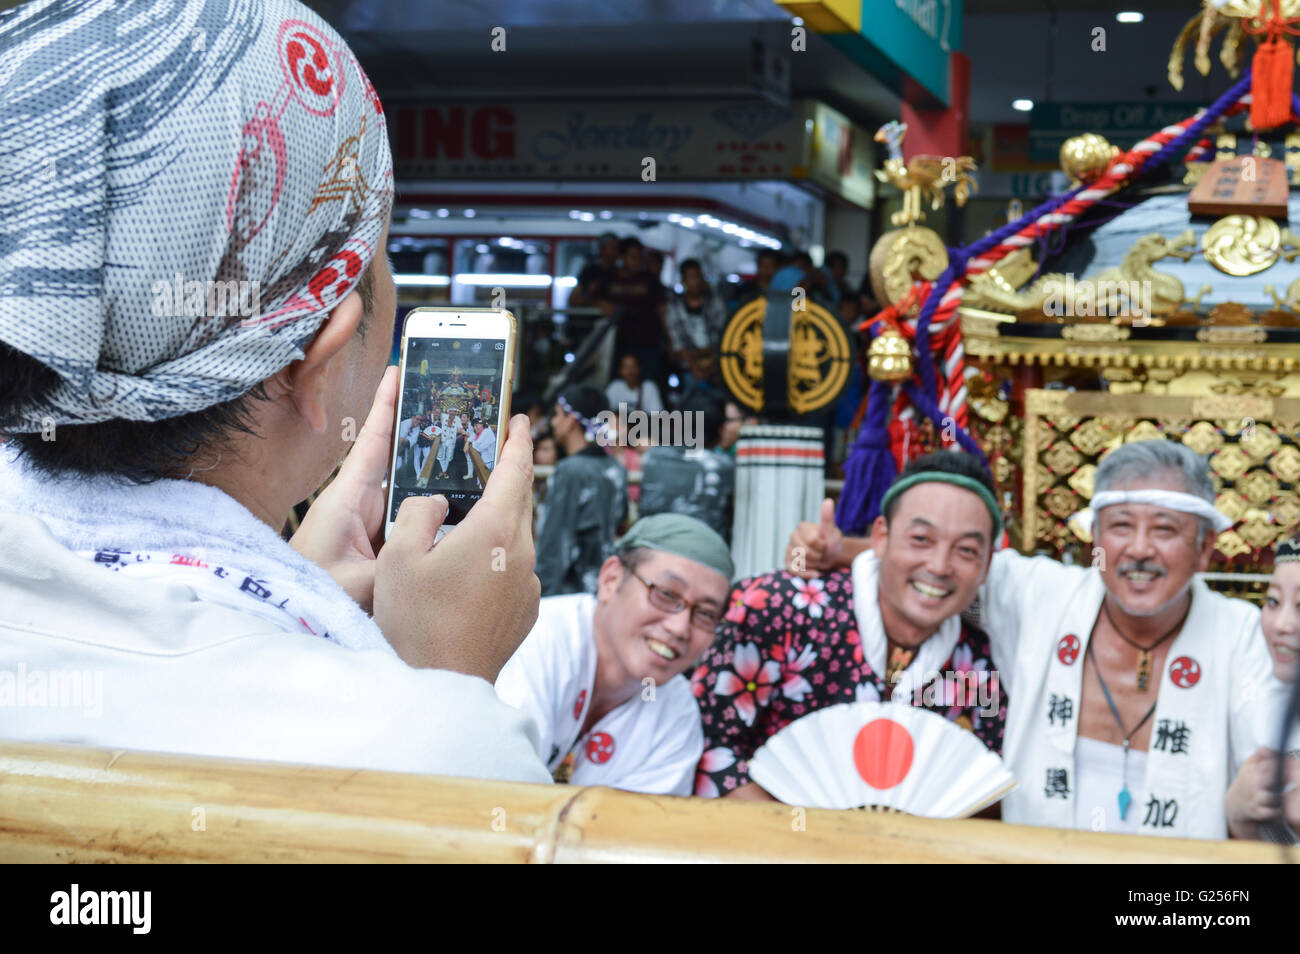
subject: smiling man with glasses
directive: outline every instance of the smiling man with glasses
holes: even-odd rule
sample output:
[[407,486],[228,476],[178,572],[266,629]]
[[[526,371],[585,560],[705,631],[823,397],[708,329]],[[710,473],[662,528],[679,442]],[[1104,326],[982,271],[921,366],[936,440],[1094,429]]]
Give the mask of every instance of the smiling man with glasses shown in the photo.
[[700,520],[680,514],[659,514],[638,520],[600,568],[596,594],[571,594],[542,599],[537,624],[499,675],[495,688],[501,699],[528,714],[540,728],[541,756],[557,780],[653,793],[689,795],[704,742],[697,702],[684,675],[712,645],[725,610],[733,568],[726,543]]

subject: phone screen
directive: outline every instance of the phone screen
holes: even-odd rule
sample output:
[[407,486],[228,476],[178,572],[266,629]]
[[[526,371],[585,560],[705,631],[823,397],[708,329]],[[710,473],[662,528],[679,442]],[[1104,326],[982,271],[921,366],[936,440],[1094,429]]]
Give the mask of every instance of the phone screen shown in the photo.
[[500,338],[410,337],[407,341],[403,379],[401,385],[389,521],[395,520],[402,501],[411,496],[444,495],[450,504],[445,525],[458,524],[481,495],[485,481],[496,463],[498,415],[506,353],[506,342]]

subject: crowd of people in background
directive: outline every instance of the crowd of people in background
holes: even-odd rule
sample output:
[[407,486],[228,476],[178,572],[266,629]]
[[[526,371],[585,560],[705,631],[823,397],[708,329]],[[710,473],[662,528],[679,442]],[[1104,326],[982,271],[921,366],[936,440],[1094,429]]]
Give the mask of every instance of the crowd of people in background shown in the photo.
[[[757,252],[754,275],[741,282],[724,282],[720,276],[708,276],[700,260],[688,257],[677,266],[675,288],[664,285],[664,252],[644,246],[640,239],[606,233],[599,238],[596,258],[582,268],[568,303],[572,306],[598,307],[604,315],[616,317],[613,362],[608,370],[611,378],[629,380],[624,358],[632,354],[638,369],[636,386],[646,389],[635,405],[648,411],[668,390],[682,396],[696,388],[721,391],[717,356],[726,324],[738,308],[769,292],[779,271],[783,279],[776,287],[804,289],[810,299],[836,314],[851,338],[862,318],[873,315],[880,309],[866,277],[855,291],[847,279],[851,261],[843,251],[830,251],[821,266],[814,265],[811,255],[801,250],[787,256],[766,247]],[[633,401],[620,390],[618,400]]]
[[[555,468],[548,479],[537,483],[539,553],[555,565],[538,565],[544,595],[587,589],[617,534],[639,517],[670,512],[694,516],[726,538],[730,536],[736,446],[742,423],[758,420],[730,399],[719,374],[719,351],[727,321],[740,307],[777,289],[804,288],[809,298],[837,315],[852,340],[863,314],[879,310],[866,279],[857,291],[848,284],[849,259],[843,251],[831,251],[819,267],[805,251],[786,256],[768,248],[757,251],[754,274],[743,282],[711,280],[700,260],[690,257],[677,264],[675,288],[664,285],[665,255],[634,238],[606,233],[599,238],[596,257],[580,270],[569,304],[593,307],[616,319],[609,384],[602,390],[587,386],[567,387],[552,406],[543,406],[540,394],[523,391],[515,402],[534,421],[535,465]],[[609,431],[596,423],[604,410],[618,416],[620,409],[654,415],[672,411],[693,415],[704,431],[696,446]],[[860,388],[850,388],[842,416],[825,415],[827,428],[853,412],[860,397]]]
[[[691,415],[691,446],[653,434],[648,438],[635,431],[619,432],[618,422],[637,410],[656,415],[665,412],[656,392],[638,382],[636,357],[627,353],[619,363],[625,373],[605,390],[581,383],[564,388],[547,407],[536,392],[521,392],[516,398],[516,408],[528,414],[534,435],[534,466],[553,468],[536,486],[537,572],[545,595],[589,591],[616,537],[639,518],[668,512],[695,517],[725,539],[730,537],[734,488],[734,455],[742,424],[757,420],[719,392],[696,387],[676,402],[677,421]],[[639,403],[652,394],[654,402]]]

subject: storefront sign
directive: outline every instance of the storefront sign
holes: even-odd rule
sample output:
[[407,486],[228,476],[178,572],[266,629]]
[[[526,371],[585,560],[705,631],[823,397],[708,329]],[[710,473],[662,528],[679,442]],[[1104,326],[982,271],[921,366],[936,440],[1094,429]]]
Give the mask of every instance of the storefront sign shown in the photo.
[[1130,103],[1048,103],[1035,105],[1030,116],[1029,160],[1057,162],[1060,148],[1066,139],[1088,131],[1104,136],[1114,145],[1125,150],[1152,133],[1184,119],[1195,110],[1189,105],[1145,103]]
[[396,175],[400,179],[599,179],[617,181],[707,180],[811,180],[854,203],[869,207],[874,195],[875,148],[870,135],[818,101],[797,101],[784,108],[758,99],[717,103],[682,103],[676,102],[389,105]]
[[787,108],[756,100],[725,103],[575,103],[390,105],[395,171],[398,178],[568,178],[655,181],[659,179],[788,179],[807,172],[805,106],[793,104]]

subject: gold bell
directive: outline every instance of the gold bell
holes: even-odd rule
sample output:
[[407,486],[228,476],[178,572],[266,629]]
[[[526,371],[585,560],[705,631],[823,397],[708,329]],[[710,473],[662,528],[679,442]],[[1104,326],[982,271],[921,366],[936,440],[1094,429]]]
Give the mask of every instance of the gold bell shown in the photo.
[[885,382],[895,382],[907,379],[912,374],[912,356],[910,344],[897,330],[886,330],[872,340],[868,352],[868,374],[874,380]]

